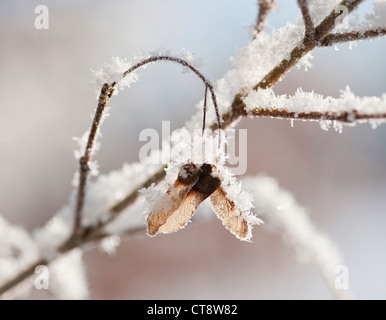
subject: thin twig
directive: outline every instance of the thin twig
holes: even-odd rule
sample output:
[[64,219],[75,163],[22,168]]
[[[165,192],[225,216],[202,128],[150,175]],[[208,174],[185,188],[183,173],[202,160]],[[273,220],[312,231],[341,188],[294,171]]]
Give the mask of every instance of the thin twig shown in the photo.
[[202,133],[204,134],[206,124],[206,120],[207,104],[207,95],[208,87],[206,86],[205,85],[204,100],[203,116],[203,120]]
[[344,123],[352,123],[358,120],[382,119],[386,119],[386,113],[370,114],[359,113],[357,110],[340,112],[330,112],[326,113],[318,112],[300,112],[302,113],[289,112],[284,109],[279,109],[257,108],[245,114],[245,116],[265,117],[274,118],[284,119],[305,120],[325,120],[338,121]]
[[268,15],[272,8],[276,0],[259,0],[258,3],[258,14],[256,22],[255,33],[255,39],[257,35],[257,34],[261,32],[265,29]]
[[50,262],[44,259],[40,259],[34,263],[30,266],[26,268],[15,277],[9,281],[4,284],[4,285],[0,287],[0,296],[7,292],[9,290],[13,288],[23,281],[28,278],[33,274],[34,274],[36,267],[40,265],[46,265]]
[[304,22],[305,26],[305,37],[309,38],[312,42],[314,40],[315,36],[315,28],[309,11],[308,2],[307,0],[298,0],[298,6],[300,7]]
[[327,35],[324,39],[319,45],[319,46],[324,47],[331,46],[338,43],[360,40],[361,40],[374,38],[386,35],[386,28],[376,28],[378,29],[368,30],[363,32],[359,31],[355,31],[344,33],[335,33]]
[[79,179],[77,199],[75,213],[73,232],[73,237],[78,237],[81,232],[81,216],[83,208],[86,189],[87,179],[88,173],[90,169],[89,164],[91,160],[94,143],[96,138],[104,111],[108,102],[112,95],[114,91],[115,83],[111,85],[106,83],[102,87],[98,102],[97,110],[96,110],[88,138],[88,140],[84,154],[80,159],[79,174]]

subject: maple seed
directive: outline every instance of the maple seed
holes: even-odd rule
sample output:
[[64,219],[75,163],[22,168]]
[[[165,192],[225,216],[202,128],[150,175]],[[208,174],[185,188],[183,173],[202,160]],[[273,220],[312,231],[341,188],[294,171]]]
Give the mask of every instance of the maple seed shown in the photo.
[[177,180],[178,181],[183,184],[190,184],[195,183],[198,179],[200,175],[201,171],[201,168],[199,168],[194,164],[189,163],[183,166],[180,170]]
[[210,197],[211,202],[216,214],[222,222],[224,226],[234,234],[237,238],[245,240],[248,236],[248,231],[249,227],[247,222],[242,216],[241,212],[236,208],[235,204],[226,197],[226,193],[220,186]]
[[165,196],[170,200],[168,205],[160,208],[156,208],[159,210],[150,213],[147,220],[148,222],[148,228],[147,233],[150,235],[155,235],[158,231],[161,226],[165,225],[167,220],[182,204],[188,193],[194,184],[196,183],[200,176],[201,168],[199,168],[193,164],[186,164],[181,168],[178,176],[175,182],[167,191]]
[[237,209],[234,203],[228,199],[226,193],[221,186],[221,179],[213,175],[213,171],[218,172],[216,166],[209,164],[203,164],[200,168],[193,164],[186,164],[181,168],[178,176],[175,182],[168,190],[165,195],[164,199],[169,205],[156,208],[148,215],[148,235],[156,235],[158,232],[169,233],[177,231],[186,225],[198,207],[204,200],[210,196],[211,202],[215,212],[226,228],[240,239],[246,239],[248,235],[248,231],[249,227],[247,222],[242,216],[241,211]]
[[193,164],[186,164],[181,168],[176,181],[167,191],[165,197],[172,204],[166,208],[157,208],[158,210],[149,214],[148,221],[148,235],[154,235],[158,232],[169,233],[177,231],[186,225],[200,204],[214,192],[221,185],[221,181],[218,177],[213,177],[211,173],[215,167],[209,164],[204,164],[199,168]]
[[212,165],[208,164],[203,164],[201,167],[201,174],[198,180],[194,185],[192,189],[197,192],[201,193],[206,196],[205,198],[209,196],[220,186],[221,182],[220,178],[214,177],[212,176],[213,168],[216,168]]

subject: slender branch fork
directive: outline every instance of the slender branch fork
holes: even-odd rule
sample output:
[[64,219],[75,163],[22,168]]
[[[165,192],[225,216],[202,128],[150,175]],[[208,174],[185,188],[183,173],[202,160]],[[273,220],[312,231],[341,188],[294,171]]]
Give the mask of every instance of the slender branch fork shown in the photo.
[[275,4],[276,0],[258,0],[258,13],[256,22],[255,33],[255,37],[266,28],[266,21],[269,13],[272,9],[274,4]]
[[309,11],[308,2],[307,0],[298,0],[298,6],[300,7],[304,22],[305,26],[305,37],[307,37],[311,40],[314,40],[315,34],[315,28]]
[[[71,237],[58,248],[58,253],[63,254],[75,248],[81,247],[88,243],[97,241],[109,235],[102,230],[121,213],[136,201],[138,197],[138,190],[147,187],[153,183],[157,183],[163,179],[165,175],[164,170],[160,170],[145,181],[134,191],[130,192],[124,199],[118,202],[110,208],[110,218],[92,227],[82,228],[82,214],[88,174],[94,144],[105,108],[115,89],[116,83],[103,85],[100,95],[97,108],[91,128],[85,152],[80,161],[80,174],[73,230]],[[256,90],[270,88],[295,66],[298,61],[317,46],[327,46],[337,42],[346,41],[351,41],[385,34],[384,30],[375,35],[371,30],[367,37],[363,34],[350,33],[345,35],[329,34],[335,26],[336,19],[345,13],[334,9],[319,25],[314,28],[314,39],[306,33],[301,44],[295,47],[291,52],[289,60],[283,60],[264,77],[253,89]],[[205,94],[209,88],[216,111],[217,122],[210,125],[213,131],[221,125],[222,130],[235,123],[242,116],[247,115],[242,94],[236,95],[232,104],[231,111],[220,116],[217,110],[217,104],[213,87],[200,72],[184,60],[167,56],[159,56],[146,59],[132,67],[124,73],[123,77],[146,64],[160,60],[176,62],[192,70],[205,84]],[[53,260],[40,259],[0,287],[0,296],[31,276],[38,265],[49,265]],[[258,24],[265,23],[266,17],[272,6],[274,0],[259,1],[259,13]],[[254,116],[264,116],[284,118],[301,118],[302,114],[296,116],[288,113],[266,110],[262,110]],[[363,0],[347,0],[340,2],[340,6],[346,6],[348,13],[352,12]],[[311,24],[304,17],[309,15],[308,9],[304,9],[307,5],[307,1],[298,1],[305,23],[309,23],[308,32],[310,34]],[[315,113],[304,115],[304,119],[326,119],[326,115]],[[330,114],[330,120],[346,121],[341,115],[335,119]],[[376,115],[370,118],[386,117],[386,115]],[[144,231],[143,227],[132,232]]]
[[[329,33],[334,29],[337,18],[344,14],[334,9],[319,25],[315,27],[314,37],[305,36],[300,44],[291,51],[289,60],[283,60],[264,77],[258,84],[253,87],[254,90],[265,89],[271,88],[279,80],[296,65],[299,60],[316,47],[323,46],[329,46],[339,42],[360,40],[385,35],[385,30],[381,28],[364,32],[351,32],[339,34]],[[243,101],[244,96],[241,94],[237,94],[233,101],[231,111],[222,115],[224,128],[243,116],[249,116],[306,120],[334,120],[344,122],[351,122],[355,120],[374,119],[382,119],[386,118],[386,114],[360,114],[355,110],[351,113],[337,113],[331,114],[316,112],[295,114],[284,109],[261,109],[257,108],[250,112],[247,111],[245,103]],[[347,0],[342,2],[338,5],[347,7],[346,14],[350,13],[364,0]],[[298,1],[300,8],[307,6],[307,1]],[[309,12],[308,8],[302,10]]]
[[377,29],[367,30],[363,32],[355,31],[344,33],[329,34],[329,35],[325,37],[323,41],[318,46],[325,47],[331,46],[337,43],[347,42],[373,38],[382,36],[386,36],[386,28],[375,28]]

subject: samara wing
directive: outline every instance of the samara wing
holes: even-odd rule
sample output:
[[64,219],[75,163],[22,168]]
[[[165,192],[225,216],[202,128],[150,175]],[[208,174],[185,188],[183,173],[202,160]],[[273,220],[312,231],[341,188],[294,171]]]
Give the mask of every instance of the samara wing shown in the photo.
[[181,205],[189,192],[199,178],[201,172],[200,168],[193,164],[187,164],[182,167],[176,180],[173,185],[169,188],[163,198],[156,204],[154,209],[149,213],[147,220],[148,226],[147,231],[149,235],[155,235],[158,231],[161,226],[165,224],[167,220]]
[[203,164],[200,169],[201,169],[201,174],[199,179],[193,186],[187,195],[183,200],[179,208],[173,213],[169,215],[165,223],[159,229],[160,232],[166,233],[170,233],[178,230],[186,225],[189,221],[193,214],[197,209],[201,202],[202,202],[212,194],[219,186],[221,182],[217,177],[212,176],[212,172],[216,170],[214,166],[209,164]]
[[186,225],[189,221],[193,214],[197,209],[200,203],[205,200],[208,196],[202,193],[192,190],[191,189],[183,200],[179,208],[170,215],[168,217],[165,223],[159,228],[159,232],[165,233],[169,233],[177,231]]
[[246,220],[242,216],[241,212],[237,209],[235,205],[232,201],[228,199],[226,193],[221,186],[210,196],[212,205],[217,215],[222,222],[225,227],[229,230],[238,238],[244,240],[248,237],[248,224]]

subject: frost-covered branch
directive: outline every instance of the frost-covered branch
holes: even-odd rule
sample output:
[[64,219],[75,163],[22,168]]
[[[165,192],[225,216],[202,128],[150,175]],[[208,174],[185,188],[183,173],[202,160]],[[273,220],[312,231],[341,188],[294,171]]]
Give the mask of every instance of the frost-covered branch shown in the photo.
[[[255,85],[251,89],[257,91],[264,89],[269,89],[281,79],[304,57],[314,49],[319,43],[323,41],[328,34],[335,28],[335,24],[338,18],[343,18],[345,14],[351,13],[363,0],[356,0],[352,1],[343,1],[326,16],[315,29],[315,35],[313,40],[311,40],[306,36],[293,48],[288,56],[282,60]],[[224,128],[231,125],[243,116],[247,116],[248,114],[246,106],[244,102],[245,94],[238,93],[233,100],[231,110],[222,115]],[[258,109],[260,111],[254,116],[265,116],[283,118],[297,118],[295,113],[291,114],[282,110],[283,112],[273,109],[271,111]],[[304,119],[311,119],[315,117],[319,119],[324,116],[319,112],[309,112],[308,115],[304,114]],[[372,114],[368,114],[364,115],[359,115],[365,119],[370,118],[371,120]],[[383,113],[374,115],[376,119],[384,118]],[[343,5],[346,9],[344,12],[340,10],[335,9]],[[339,115],[342,117],[332,120],[344,120],[344,115]]]
[[315,36],[315,29],[310,13],[307,0],[298,0],[298,6],[300,7],[305,26],[305,36],[311,40],[314,40]]
[[300,89],[292,96],[282,95],[276,96],[272,89],[253,91],[243,100],[246,105],[245,115],[257,117],[264,117],[279,118],[297,120],[316,120],[321,121],[322,126],[325,130],[331,121],[338,122],[345,124],[355,124],[359,122],[369,121],[374,127],[382,122],[386,122],[386,93],[379,97],[359,97],[354,95],[348,87],[341,94],[340,98],[324,97],[313,92],[305,92]]
[[[164,179],[165,175],[164,166],[161,169],[157,171],[147,179],[141,183],[138,187],[128,194],[123,198],[110,207],[108,211],[108,217],[102,221],[99,221],[96,225],[92,227],[88,237],[90,238],[86,241],[96,241],[100,237],[110,236],[108,233],[103,233],[103,229],[112,222],[129,207],[134,204],[140,195],[141,194],[137,191],[145,188],[149,188],[152,184],[157,184]],[[125,230],[126,235],[130,235],[133,231],[137,233],[137,229],[135,226],[134,229]],[[145,228],[140,226],[141,230],[145,230]]]
[[304,37],[301,43],[296,46],[291,52],[289,58],[284,59],[274,68],[257,84],[253,88],[254,90],[270,88],[296,65],[299,61],[302,58],[316,47],[317,43],[323,40],[335,27],[336,22],[338,18],[343,17],[347,14],[351,13],[363,0],[345,0],[340,3],[340,6],[344,6],[347,10],[345,12],[333,9],[328,16],[324,18],[322,22],[315,28],[315,37],[314,41],[309,39],[308,37]]
[[346,299],[351,297],[349,290],[340,290],[335,286],[336,268],[342,265],[343,261],[339,252],[330,239],[313,225],[304,209],[298,205],[292,195],[279,187],[277,182],[273,178],[262,176],[258,176],[253,178],[247,178],[243,180],[244,186],[253,193],[255,201],[255,210],[264,220],[267,226],[280,235],[285,242],[294,249],[300,261],[313,264],[320,274],[326,285],[335,298],[340,299]]
[[319,45],[319,46],[324,47],[326,47],[334,45],[338,43],[362,40],[374,38],[386,35],[386,28],[377,28],[375,29],[363,31],[353,31],[345,33],[335,33],[327,35],[324,39]]
[[256,22],[255,33],[255,37],[256,37],[258,33],[262,32],[265,29],[266,25],[266,21],[269,13],[272,9],[276,1],[277,0],[258,0],[258,14]]

